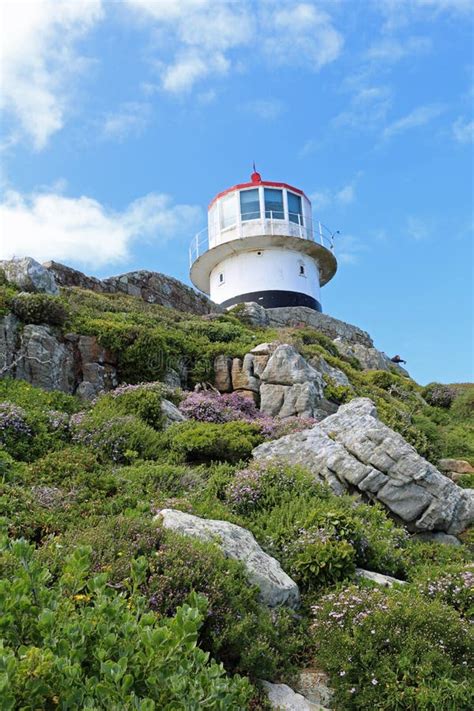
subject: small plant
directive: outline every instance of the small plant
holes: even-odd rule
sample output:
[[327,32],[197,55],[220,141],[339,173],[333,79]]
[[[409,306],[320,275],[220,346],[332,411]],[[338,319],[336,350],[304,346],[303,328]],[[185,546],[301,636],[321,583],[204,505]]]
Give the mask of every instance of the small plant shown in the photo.
[[189,422],[173,425],[165,432],[164,441],[167,447],[179,462],[209,462],[215,460],[233,462],[248,459],[253,449],[264,440],[258,425],[245,422],[227,422],[221,425],[204,422]]
[[20,293],[12,299],[12,311],[19,319],[28,324],[46,324],[54,326],[61,326],[65,324],[69,314],[68,310],[62,301],[59,297],[46,294],[36,293]]
[[454,388],[440,383],[433,382],[424,387],[421,392],[422,396],[429,405],[446,409],[450,408],[456,396],[456,392]]
[[469,665],[472,658],[473,631],[455,610],[437,600],[426,600],[411,589],[387,592],[353,586],[323,596],[313,608],[314,619],[313,632],[318,660],[330,674],[331,684],[335,689],[338,706],[345,709],[359,709],[376,708],[394,711],[402,708],[429,711],[440,709],[467,711],[472,708],[473,696]]
[[111,461],[115,463],[128,464],[138,458],[153,459],[159,457],[162,450],[162,441],[159,434],[151,427],[134,415],[115,416],[107,420],[91,416],[80,419],[76,416],[72,420],[73,442],[93,449],[102,462]]
[[167,708],[246,709],[252,690],[247,681],[238,677],[229,680],[221,666],[210,660],[209,655],[198,647],[199,630],[206,612],[206,600],[193,593],[170,619],[160,619],[148,609],[147,601],[138,591],[146,577],[147,565],[145,558],[133,559],[127,594],[108,586],[106,573],[90,576],[90,548],[78,548],[68,557],[58,580],[52,584],[49,570],[38,561],[33,547],[20,540],[2,544],[3,551],[8,555],[13,574],[0,582],[0,604],[3,616],[0,662],[2,670],[2,709],[19,708],[67,708],[138,709],[149,711]]

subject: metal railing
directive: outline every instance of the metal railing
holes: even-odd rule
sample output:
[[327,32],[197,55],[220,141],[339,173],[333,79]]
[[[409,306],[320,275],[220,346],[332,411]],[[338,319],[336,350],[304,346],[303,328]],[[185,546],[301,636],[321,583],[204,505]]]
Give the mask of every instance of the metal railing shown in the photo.
[[239,221],[215,229],[212,234],[212,245],[209,240],[209,228],[207,227],[197,233],[191,242],[189,249],[190,266],[194,263],[196,259],[211,248],[223,243],[258,235],[279,235],[296,237],[313,241],[320,244],[327,249],[334,252],[334,237],[339,232],[333,232],[321,222],[310,218],[304,218],[300,213],[289,213],[287,220],[282,211],[266,211],[265,217],[252,217],[258,213],[252,212],[242,215]]

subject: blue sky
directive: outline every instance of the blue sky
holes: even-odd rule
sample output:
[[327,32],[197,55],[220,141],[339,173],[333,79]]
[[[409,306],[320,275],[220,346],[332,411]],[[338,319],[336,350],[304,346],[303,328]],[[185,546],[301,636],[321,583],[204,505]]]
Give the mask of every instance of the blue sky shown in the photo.
[[4,0],[0,8],[4,33],[2,40],[1,257],[30,255],[40,260],[55,259],[102,277],[141,268],[160,271],[188,281],[188,242],[206,223],[206,206],[215,193],[248,178],[253,159],[264,179],[287,182],[303,189],[312,198],[315,217],[341,233],[336,243],[339,272],[321,294],[325,312],[369,330],[379,348],[406,357],[410,373],[420,382],[473,380],[473,214],[472,210],[473,114],[472,0],[339,0],[311,2],[259,0],[124,0],[120,2],[41,0],[30,2]]

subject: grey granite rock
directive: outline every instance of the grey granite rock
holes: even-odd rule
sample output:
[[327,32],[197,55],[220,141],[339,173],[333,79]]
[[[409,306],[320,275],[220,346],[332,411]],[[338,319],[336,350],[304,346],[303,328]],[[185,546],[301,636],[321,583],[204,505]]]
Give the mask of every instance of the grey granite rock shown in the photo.
[[73,393],[75,386],[74,350],[71,344],[60,340],[53,328],[49,326],[29,324],[23,327],[15,372],[15,377],[47,390],[60,390],[67,393]]
[[304,325],[312,327],[333,339],[340,337],[345,341],[353,343],[359,343],[368,347],[373,347],[373,342],[369,334],[356,326],[347,323],[322,313],[313,310],[307,307],[282,307],[278,308],[266,309],[269,325],[278,327],[291,326],[299,326]]
[[161,410],[164,417],[164,427],[165,429],[175,423],[183,422],[187,419],[174,404],[170,401],[164,398],[161,403]]
[[37,261],[30,257],[10,259],[0,261],[0,269],[3,270],[8,281],[14,284],[24,291],[31,292],[37,292],[55,295],[59,295],[59,288],[53,274]]
[[382,587],[392,588],[395,585],[406,585],[406,582],[395,578],[391,576],[378,573],[359,568],[356,568],[356,576],[370,581]]
[[474,519],[474,491],[462,489],[440,473],[433,465],[421,457],[402,436],[378,420],[375,405],[367,398],[356,398],[312,428],[274,441],[264,443],[254,450],[254,458],[268,460],[276,457],[291,462],[305,465],[314,475],[316,480],[327,482],[336,494],[340,494],[347,490],[357,490],[366,496],[381,502],[413,531],[440,531],[451,534],[457,534],[469,526]]
[[182,534],[206,541],[212,541],[219,545],[226,556],[241,561],[247,572],[249,582],[259,588],[262,601],[270,607],[285,605],[295,608],[299,601],[299,591],[297,585],[283,570],[277,560],[265,553],[248,530],[234,524],[225,521],[205,519],[186,513],[172,509],[162,509],[155,518],[161,520],[164,527]]
[[294,691],[287,684],[277,684],[266,681],[261,681],[261,684],[268,698],[271,708],[281,711],[324,711],[325,707],[321,706],[320,704],[311,702],[301,694]]
[[256,326],[265,327],[269,325],[269,320],[265,308],[255,302],[245,302],[228,307],[228,312],[233,313],[244,323]]

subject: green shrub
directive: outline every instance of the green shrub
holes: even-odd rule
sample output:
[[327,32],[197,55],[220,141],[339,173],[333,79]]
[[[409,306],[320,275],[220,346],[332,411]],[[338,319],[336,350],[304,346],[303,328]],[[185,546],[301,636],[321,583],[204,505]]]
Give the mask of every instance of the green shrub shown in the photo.
[[302,532],[296,540],[289,545],[287,554],[290,560],[290,573],[303,590],[311,590],[321,586],[331,585],[354,574],[356,553],[354,547],[345,540],[340,540],[327,534],[324,529],[319,529],[314,527]]
[[67,557],[72,554],[77,546],[85,546],[91,549],[90,568],[92,573],[107,572],[108,580],[118,588],[125,589],[130,579],[133,560],[139,556],[152,557],[158,549],[162,538],[161,530],[152,520],[150,516],[127,516],[120,514],[102,519],[91,519],[75,529],[67,530],[61,535],[53,539],[39,551],[40,560],[44,561],[53,574],[57,574],[62,568]]
[[437,407],[449,409],[456,396],[456,392],[451,386],[433,382],[424,387],[421,392],[422,396],[429,405]]
[[271,611],[260,603],[257,589],[249,584],[243,567],[239,562],[224,558],[222,552],[213,544],[201,542],[167,531],[164,539],[156,554],[150,561],[150,572],[142,590],[146,596],[152,609],[164,616],[173,615],[178,606],[182,604],[192,590],[204,594],[208,601],[208,612],[200,633],[200,645],[223,663],[226,669],[260,678],[275,678],[282,674],[291,674],[304,645],[305,637],[292,613],[282,607]]
[[455,398],[452,404],[451,411],[454,418],[461,420],[474,418],[474,386],[471,386]]
[[71,414],[76,412],[83,406],[78,398],[59,391],[46,391],[39,387],[35,387],[22,380],[16,380],[9,378],[4,378],[0,380],[0,401],[7,400],[27,410],[39,410],[43,411],[48,410],[56,410]]
[[11,304],[11,309],[16,316],[25,323],[32,324],[48,324],[54,326],[64,326],[69,314],[68,310],[60,297],[39,293],[21,293],[14,297]]
[[462,474],[456,482],[458,486],[468,489],[474,489],[474,473],[464,473],[466,474]]
[[60,446],[69,438],[69,418],[66,414],[53,411],[42,411],[38,409],[32,409],[28,411],[22,407],[8,401],[2,401],[0,405],[0,446],[14,458],[21,461],[32,461],[50,449]]
[[93,475],[100,469],[97,454],[88,448],[75,445],[77,446],[69,446],[57,451],[50,452],[30,465],[31,480],[34,484],[38,482],[59,485],[67,484],[74,485],[84,480],[88,480],[89,475]]
[[125,464],[131,463],[136,459],[156,459],[162,454],[162,440],[160,434],[136,416],[128,415],[110,417],[106,420],[93,414],[79,419],[77,415],[73,423],[73,442],[92,448],[101,462],[111,461],[116,463]]
[[325,375],[323,377],[325,385],[324,386],[324,394],[325,398],[337,404],[343,404],[350,401],[354,396],[354,392],[349,386],[339,385],[329,376]]
[[235,462],[249,458],[253,448],[262,442],[263,438],[258,425],[235,421],[222,424],[217,424],[192,421],[171,426],[165,433],[165,441],[172,454],[181,462],[203,462],[217,460]]
[[155,429],[161,431],[164,420],[161,407],[163,396],[167,394],[167,388],[161,383],[156,383],[145,383],[134,385],[123,385],[108,393],[101,395],[96,402],[94,408],[95,415],[104,416],[128,415],[133,414]]
[[293,338],[295,343],[304,346],[312,345],[316,344],[321,346],[326,351],[334,357],[340,357],[339,351],[333,340],[324,334],[310,327],[307,327],[299,329],[295,329],[293,333]]
[[0,604],[3,612],[1,662],[2,671],[2,708],[53,708],[60,704],[62,708],[133,708],[143,710],[183,708],[226,709],[246,709],[252,690],[247,681],[237,677],[227,678],[222,667],[209,660],[209,656],[197,646],[199,630],[206,611],[205,598],[194,595],[169,619],[159,619],[147,610],[147,603],[138,591],[146,575],[146,560],[138,557],[131,565],[130,593],[126,596],[107,586],[106,574],[89,577],[89,548],[79,548],[70,556],[58,581],[48,585],[49,571],[36,560],[33,548],[22,540],[11,543],[10,551],[17,564],[14,577],[0,581]]
[[119,488],[137,492],[140,491],[151,499],[161,499],[179,496],[203,487],[206,473],[200,468],[167,463],[147,462],[140,462],[130,466],[122,467],[117,471],[115,479]]
[[[238,471],[232,476],[227,474],[225,481],[227,485],[219,492],[220,498],[224,499],[235,513],[250,516],[255,512],[271,509],[287,500],[289,494],[296,492],[300,494],[305,490],[311,490],[314,485],[312,477],[303,468],[296,466],[290,466],[282,462],[260,463],[255,461],[250,468]],[[212,480],[210,486],[215,485]]]
[[418,711],[449,709],[453,711],[467,711],[472,708],[473,694],[469,668],[472,653],[473,633],[454,609],[435,600],[426,600],[412,591],[394,591],[390,593],[353,587],[323,597],[314,608],[315,622],[313,626],[318,661],[330,673],[332,686],[336,689],[336,703],[343,709],[411,709]]

